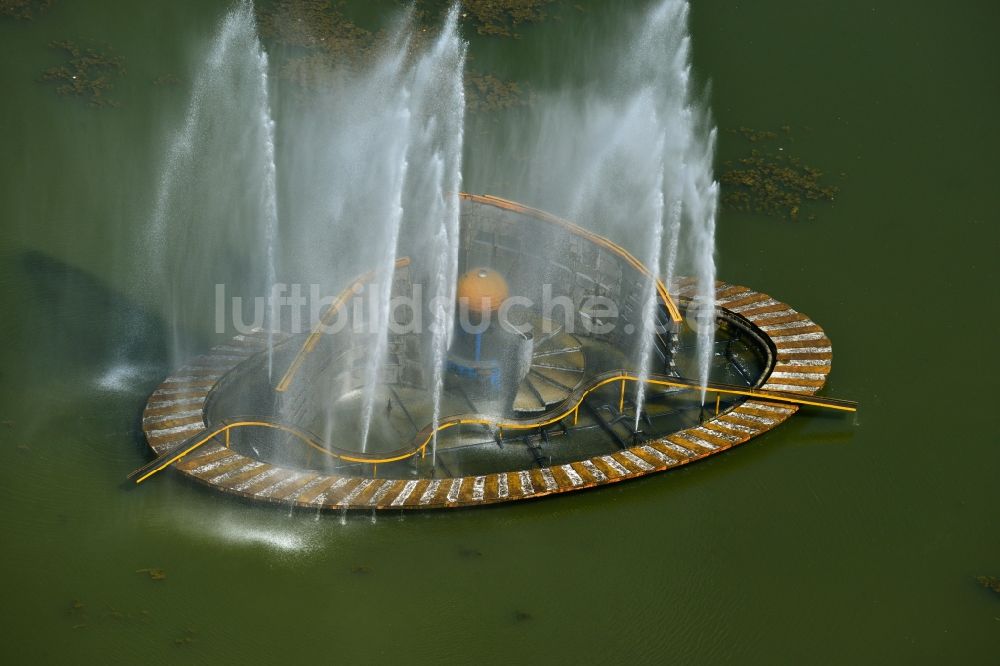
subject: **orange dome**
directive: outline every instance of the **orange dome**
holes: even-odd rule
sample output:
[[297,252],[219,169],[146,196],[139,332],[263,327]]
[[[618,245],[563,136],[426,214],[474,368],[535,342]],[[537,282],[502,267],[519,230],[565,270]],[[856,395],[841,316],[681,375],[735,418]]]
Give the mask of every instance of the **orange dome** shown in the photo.
[[461,275],[458,280],[456,296],[460,305],[466,300],[469,311],[479,313],[489,312],[497,310],[509,295],[509,289],[506,281],[500,273],[492,269],[486,268],[475,268]]

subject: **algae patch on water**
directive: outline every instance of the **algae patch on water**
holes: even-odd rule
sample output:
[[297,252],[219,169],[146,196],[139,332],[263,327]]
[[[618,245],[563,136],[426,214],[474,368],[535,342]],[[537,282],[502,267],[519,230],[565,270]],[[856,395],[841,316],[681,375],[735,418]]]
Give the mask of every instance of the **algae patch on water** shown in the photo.
[[99,51],[96,47],[83,46],[71,41],[58,41],[50,43],[50,47],[61,52],[66,59],[64,64],[52,67],[43,72],[41,81],[50,81],[58,83],[56,90],[59,95],[83,97],[90,105],[98,107],[119,106],[118,102],[106,96],[114,87],[112,80],[126,73],[124,58],[114,54],[109,47]]
[[[459,15],[461,22],[481,35],[508,38],[519,38],[517,29],[525,25],[539,23],[560,18],[561,11],[569,5],[563,0],[462,0]],[[437,24],[453,4],[451,0],[382,0],[399,6],[411,9],[415,18],[422,24]],[[577,11],[584,11],[579,5],[573,5]]]
[[548,11],[555,0],[465,0],[462,4],[462,17],[474,26],[479,34],[503,37],[517,37],[516,30],[520,25],[543,22],[553,15]]
[[32,20],[37,16],[43,13],[53,4],[53,0],[0,0],[0,15],[22,20]]
[[[381,30],[373,31],[355,23],[345,12],[341,4],[329,0],[277,0],[257,6],[257,15],[261,37],[277,49],[277,74],[281,79],[294,84],[302,91],[318,91],[327,89],[340,70],[357,71],[377,55],[390,47],[391,33]],[[491,73],[466,71],[465,76],[465,92],[467,111],[471,113],[498,111],[519,107],[528,103],[528,96],[519,82],[503,79]],[[476,16],[490,17],[514,25],[541,17],[532,6],[546,3],[496,3],[496,10],[487,10],[486,3],[463,3],[463,21],[477,21]],[[412,32],[409,42],[410,52],[419,51],[435,33],[427,25],[438,18],[445,5],[432,2],[417,2],[413,8],[413,19],[418,27]],[[492,26],[490,32],[500,32],[500,27]]]
[[[748,156],[723,162],[719,180],[722,186],[722,203],[728,209],[743,212],[759,213],[796,221],[803,215],[803,204],[812,201],[833,201],[839,192],[839,188],[825,183],[823,172],[806,164],[785,150],[785,145],[776,145],[781,139],[783,144],[792,144],[791,127],[783,126],[780,133],[768,130],[759,130],[743,127],[728,132],[741,137],[752,147]],[[813,214],[808,214],[808,220],[816,219]]]
[[343,62],[349,62],[364,59],[375,40],[375,34],[352,22],[343,12],[339,4],[328,0],[278,0],[271,3],[263,3],[257,6],[257,19],[262,39],[295,52],[312,54],[321,53]]
[[1000,578],[992,576],[978,576],[976,580],[984,587],[1000,595]]
[[466,71],[465,80],[465,97],[467,110],[472,113],[484,111],[497,111],[519,107],[528,103],[528,99],[521,85],[515,81],[503,80],[492,74],[478,74]]
[[161,580],[165,580],[167,577],[166,573],[164,570],[157,568],[143,568],[136,570],[136,573],[145,574],[152,580],[160,581]]

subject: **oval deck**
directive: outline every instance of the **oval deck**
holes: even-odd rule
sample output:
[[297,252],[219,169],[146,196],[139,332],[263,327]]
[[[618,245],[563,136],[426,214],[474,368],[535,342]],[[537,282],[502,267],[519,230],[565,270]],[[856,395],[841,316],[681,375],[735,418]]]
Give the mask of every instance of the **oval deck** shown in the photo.
[[[244,456],[213,440],[173,465],[180,473],[215,489],[252,500],[320,509],[422,509],[464,507],[538,498],[564,492],[591,488],[673,469],[728,450],[779,425],[797,411],[796,405],[749,399],[699,425],[616,452],[559,465],[473,476],[427,479],[365,478],[286,468]],[[812,395],[824,385],[832,363],[832,344],[817,323],[778,300],[748,288],[718,282],[716,288],[717,306],[749,323],[774,346],[775,364],[760,389]],[[267,333],[239,336],[190,362],[165,380],[151,395],[143,415],[143,428],[152,450],[159,456],[207,427],[204,407],[210,394],[225,374],[267,347]],[[682,282],[674,292],[684,298],[694,287]]]

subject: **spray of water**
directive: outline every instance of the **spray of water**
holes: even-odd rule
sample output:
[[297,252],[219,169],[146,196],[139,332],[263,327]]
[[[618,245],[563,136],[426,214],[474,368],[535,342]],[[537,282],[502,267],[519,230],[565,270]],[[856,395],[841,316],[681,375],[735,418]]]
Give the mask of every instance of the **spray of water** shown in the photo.
[[[428,49],[411,59],[402,57],[410,43],[405,38],[400,41],[397,52],[386,57],[395,69],[386,81],[392,83],[396,93],[388,101],[396,106],[384,107],[392,110],[383,135],[385,153],[374,153],[369,149],[367,159],[383,160],[388,165],[399,164],[399,169],[389,169],[388,177],[373,180],[391,194],[394,204],[384,238],[384,251],[379,261],[380,270],[378,303],[381,311],[374,317],[371,330],[375,338],[363,388],[361,447],[367,450],[389,333],[392,274],[401,232],[406,234],[415,266],[430,266],[431,338],[430,385],[435,423],[439,418],[444,379],[445,356],[449,345],[454,316],[454,291],[457,280],[459,204],[458,195],[461,185],[461,164],[464,133],[464,107],[463,74],[466,46],[458,34],[458,10],[456,5],[449,13],[440,33]],[[421,166],[417,169],[407,168],[411,162]],[[403,33],[412,26],[406,22]]]
[[690,210],[690,253],[693,258],[693,268],[696,284],[693,306],[695,313],[697,336],[698,378],[701,384],[701,400],[704,404],[713,355],[716,326],[715,309],[715,285],[716,277],[715,256],[715,232],[719,193],[719,184],[713,179],[712,165],[715,150],[716,130],[713,128],[698,136],[688,171],[686,197]]
[[[252,2],[243,0],[226,14],[196,75],[182,125],[170,137],[142,250],[135,255],[142,261],[135,274],[145,277],[147,290],[161,298],[171,329],[170,352],[174,359],[185,356],[183,331],[193,322],[206,321],[205,311],[213,305],[204,285],[226,283],[232,291],[242,288],[259,293],[261,286],[269,288],[276,282],[277,202],[274,125],[269,98],[268,60],[258,38]],[[244,192],[260,195],[246,197]]]
[[435,95],[441,123],[436,117],[426,128],[425,143],[437,146],[434,153],[431,188],[432,204],[429,217],[431,221],[440,220],[432,250],[434,257],[434,296],[432,300],[431,347],[432,424],[434,431],[432,447],[432,465],[436,464],[437,426],[441,417],[441,402],[444,389],[446,355],[451,343],[454,327],[459,258],[459,206],[458,193],[461,189],[461,163],[463,150],[465,101],[462,75],[466,54],[466,46],[457,33],[458,5],[450,11],[443,30],[434,47],[434,58],[430,61],[443,75],[437,79],[439,89]]
[[[381,380],[388,341],[388,331],[390,312],[390,303],[400,226],[403,218],[403,189],[408,168],[408,145],[405,141],[395,146],[396,152],[387,163],[389,178],[383,180],[391,197],[391,206],[387,219],[387,233],[384,240],[382,261],[377,265],[377,280],[378,295],[375,302],[378,308],[370,324],[370,330],[376,335],[367,367],[363,389],[361,450],[366,453],[377,393]],[[407,134],[412,116],[405,105],[396,115],[395,128]],[[404,94],[402,98],[406,100],[410,95]]]
[[267,325],[267,361],[268,377],[270,382],[273,372],[273,341],[275,329],[280,328],[278,312],[278,301],[274,292],[277,282],[277,250],[279,223],[277,185],[277,168],[275,159],[275,123],[271,111],[268,69],[268,55],[258,43],[258,70],[260,110],[259,119],[263,141],[264,182],[263,184],[261,208],[263,213],[264,235],[266,246],[266,282],[267,292],[271,297],[271,304]]
[[[635,400],[636,406],[633,428],[636,433],[640,430],[640,421],[646,394],[646,381],[649,377],[653,348],[653,341],[656,334],[657,312],[659,305],[659,299],[656,289],[649,285],[647,291],[642,317],[642,325],[639,355],[640,369]],[[662,189],[654,189],[650,194],[652,200],[649,205],[653,212],[653,222],[651,226],[649,244],[650,252],[645,264],[650,267],[659,267],[661,263],[663,236],[663,216],[665,208]],[[658,174],[658,179],[662,182],[664,169],[662,162]]]
[[[660,0],[634,25],[633,37],[602,60],[614,63],[603,80],[577,90],[565,90],[543,97],[532,120],[538,131],[526,133],[525,149],[532,157],[526,170],[528,198],[566,214],[574,220],[609,235],[631,249],[672,289],[681,274],[697,279],[696,301],[714,293],[714,219],[718,189],[712,171],[714,131],[701,102],[693,93],[688,0]],[[653,371],[653,341],[661,315],[656,289],[645,290],[633,362],[642,381]],[[707,382],[714,325],[698,326],[699,379]],[[638,430],[646,395],[645,382],[637,382],[635,426]]]

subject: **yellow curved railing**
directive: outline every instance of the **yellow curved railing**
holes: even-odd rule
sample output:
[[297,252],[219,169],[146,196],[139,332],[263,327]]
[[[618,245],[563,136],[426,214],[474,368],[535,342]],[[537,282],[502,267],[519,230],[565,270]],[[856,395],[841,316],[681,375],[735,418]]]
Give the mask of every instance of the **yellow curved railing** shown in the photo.
[[[623,371],[613,371],[598,376],[587,386],[574,392],[560,407],[534,418],[507,421],[492,419],[479,415],[457,415],[441,421],[435,426],[429,425],[420,431],[411,446],[381,457],[347,452],[336,452],[323,445],[314,435],[299,427],[275,421],[260,419],[236,420],[202,432],[129,475],[138,484],[173,464],[220,435],[225,435],[225,445],[229,447],[231,430],[244,427],[263,427],[275,429],[292,434],[312,448],[324,454],[348,462],[376,465],[401,461],[419,455],[424,456],[436,433],[461,425],[476,425],[496,429],[501,433],[505,430],[528,430],[547,426],[572,416],[576,424],[580,406],[589,395],[607,385],[620,382],[619,410],[623,410],[626,383],[643,381],[647,385],[701,391],[702,385],[698,382],[659,375],[652,375],[644,379]],[[813,406],[854,413],[858,407],[855,402],[780,391],[769,391],[732,385],[709,383],[704,387],[706,391],[718,395],[735,395],[798,405]]]
[[[375,276],[375,271],[368,271],[355,279],[347,288],[343,290],[325,312],[311,332],[274,390],[285,393],[308,354],[312,352],[325,328],[330,325],[337,313],[341,310],[358,288],[371,280]],[[410,257],[403,257],[395,261],[395,269],[410,265]]]
[[[483,417],[466,415],[453,417],[441,421],[436,428],[429,426],[424,428],[418,436],[424,438],[416,443],[415,451],[425,449],[431,442],[435,433],[459,425],[481,425],[502,430],[527,430],[551,425],[573,415],[575,424],[580,405],[591,394],[610,383],[621,382],[619,402],[619,412],[624,408],[625,386],[627,382],[643,382],[648,385],[701,391],[702,385],[697,382],[657,375],[651,375],[644,379],[624,371],[613,371],[598,376],[588,385],[569,398],[557,409],[533,419],[524,419],[504,422]],[[709,383],[705,387],[705,391],[721,395],[734,395],[801,405],[813,406],[849,412],[857,412],[857,402],[812,396],[780,391],[772,391],[722,384]]]
[[131,473],[128,478],[138,484],[180,460],[220,435],[225,435],[225,447],[230,448],[230,431],[246,427],[261,427],[273,429],[292,434],[310,447],[328,456],[348,462],[374,464],[397,462],[424,453],[421,449],[414,450],[382,457],[375,457],[344,452],[335,452],[326,447],[311,433],[301,428],[274,420],[258,419],[248,419],[228,422],[211,429],[204,430],[187,440],[175,449],[164,454],[153,461]]
[[587,230],[569,221],[541,210],[530,207],[505,199],[491,195],[477,195],[465,193],[459,193],[459,197],[466,200],[484,204],[530,216],[539,220],[555,224],[564,228],[575,235],[585,238],[597,245],[609,250],[623,259],[637,271],[655,281],[656,288],[659,295],[674,322],[679,323],[683,319],[677,306],[663,282],[656,276],[640,261],[624,248],[610,240],[600,235]]

